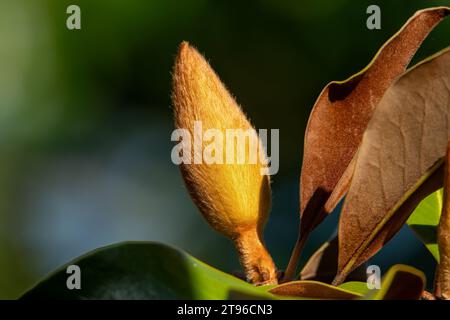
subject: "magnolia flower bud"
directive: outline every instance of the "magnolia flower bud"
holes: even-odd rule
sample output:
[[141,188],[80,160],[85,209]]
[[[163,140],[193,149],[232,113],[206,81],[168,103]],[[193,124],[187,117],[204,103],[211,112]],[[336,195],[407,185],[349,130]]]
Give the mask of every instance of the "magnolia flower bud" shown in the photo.
[[[258,160],[254,163],[250,163],[250,147],[245,147],[245,163],[225,161],[221,163],[201,161],[207,149],[202,145],[198,148],[198,140],[206,139],[205,133],[212,129],[228,138],[226,129],[240,129],[248,133],[248,144],[256,143],[258,150],[263,150],[261,143],[255,131],[240,108],[202,55],[187,43],[183,42],[180,46],[173,73],[173,100],[176,128],[187,129],[193,139],[197,139],[197,147],[192,148],[192,141],[181,141],[184,150],[189,150],[188,159],[193,160],[189,163],[180,163],[183,178],[192,198],[206,220],[214,229],[232,240],[235,244],[248,281],[258,285],[277,283],[275,266],[263,243],[263,229],[268,217],[271,201],[271,194],[268,176],[262,174],[264,167],[268,164]],[[220,148],[215,148],[215,153],[223,154],[223,160],[231,153],[237,154],[238,148],[234,142],[231,147],[227,138],[226,147],[219,144]],[[201,123],[201,129],[195,130],[195,125]]]

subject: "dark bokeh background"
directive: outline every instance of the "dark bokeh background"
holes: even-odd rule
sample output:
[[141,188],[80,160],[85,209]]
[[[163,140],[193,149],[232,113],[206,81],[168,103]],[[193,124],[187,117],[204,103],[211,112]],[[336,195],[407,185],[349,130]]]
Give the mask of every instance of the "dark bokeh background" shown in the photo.
[[[178,44],[185,39],[202,51],[258,128],[280,128],[280,171],[273,179],[273,211],[266,230],[266,242],[279,267],[285,267],[297,234],[298,216],[298,187],[304,130],[309,112],[322,87],[329,81],[343,79],[365,67],[380,46],[418,9],[436,5],[449,5],[449,1],[404,0],[368,1],[333,0],[323,1],[161,1],[88,0],[84,1],[46,0],[0,1],[0,298],[13,298],[57,266],[91,249],[123,240],[154,240],[173,244],[220,269],[231,272],[239,267],[233,247],[227,240],[213,232],[201,218],[186,192],[177,167],[170,162],[172,119],[170,92],[170,72]],[[390,264],[403,262],[424,269],[431,278],[432,258],[406,227],[373,261],[385,270]],[[430,36],[413,61],[419,60],[449,45],[450,21],[444,21]],[[306,249],[306,257],[335,230],[337,219],[335,214],[316,231]],[[68,4],[79,4],[82,12],[82,31],[68,31],[65,25]],[[376,3],[382,8],[382,29],[373,31],[366,29],[366,7]]]

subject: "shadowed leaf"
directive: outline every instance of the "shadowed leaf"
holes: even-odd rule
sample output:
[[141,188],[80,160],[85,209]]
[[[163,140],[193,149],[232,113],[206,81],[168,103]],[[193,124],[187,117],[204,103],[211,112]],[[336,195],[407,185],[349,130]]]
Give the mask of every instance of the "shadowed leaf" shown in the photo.
[[[338,260],[338,241],[336,236],[334,239],[329,242],[324,243],[309,259],[300,273],[300,280],[312,280],[327,283],[331,283],[333,280],[337,272]],[[348,277],[348,281],[366,281],[367,277],[364,264],[351,273]]]

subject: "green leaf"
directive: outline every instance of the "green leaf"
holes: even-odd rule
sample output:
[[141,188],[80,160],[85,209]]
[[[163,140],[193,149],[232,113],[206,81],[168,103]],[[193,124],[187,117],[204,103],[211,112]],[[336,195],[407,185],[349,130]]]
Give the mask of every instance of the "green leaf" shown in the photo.
[[437,227],[439,223],[443,200],[443,189],[440,189],[424,199],[414,211],[407,221],[407,223],[412,230],[425,245],[438,263],[439,261],[439,250],[437,242]]
[[375,289],[369,289],[366,282],[356,281],[350,281],[342,284],[338,286],[340,288],[346,290],[363,295],[368,295],[369,293],[373,293]]
[[[184,252],[166,245],[152,242],[125,242],[98,249],[84,255],[70,262],[51,274],[23,295],[22,299],[221,299],[244,298],[272,299],[276,297],[267,292],[267,287],[255,287],[235,277],[213,268]],[[81,289],[68,290],[66,283],[69,276],[66,272],[68,265],[78,265],[81,270]]]
[[420,299],[424,290],[426,282],[425,275],[421,271],[410,266],[398,264],[391,267],[383,278],[382,281],[380,290],[372,291],[372,290],[362,299],[379,300],[416,300]]

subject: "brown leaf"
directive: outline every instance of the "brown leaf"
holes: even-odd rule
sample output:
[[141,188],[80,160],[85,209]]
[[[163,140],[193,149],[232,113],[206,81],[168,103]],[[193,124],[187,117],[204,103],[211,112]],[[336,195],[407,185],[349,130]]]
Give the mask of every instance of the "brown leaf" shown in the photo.
[[398,264],[391,267],[383,278],[382,281],[380,290],[370,291],[363,299],[378,300],[418,300],[428,295],[425,292],[426,278],[423,272],[410,266]]
[[396,276],[393,280],[388,290],[387,290],[381,300],[418,300],[422,297],[425,284],[423,278],[418,277],[406,272],[398,272]]
[[319,281],[327,283],[331,283],[335,276],[337,271],[338,247],[338,242],[336,237],[331,242],[327,242],[322,245],[309,259],[303,268],[300,273],[300,279],[305,280],[312,280]]
[[443,299],[450,300],[450,177],[449,173],[450,167],[450,141],[447,147],[447,151],[445,163],[444,195],[444,199],[442,211],[438,228],[438,240],[440,259],[437,277],[438,296]]
[[293,277],[301,250],[309,234],[335,207],[348,189],[349,182],[353,173],[353,165],[352,160],[357,150],[364,132],[375,108],[385,92],[396,78],[404,72],[412,57],[423,41],[436,24],[450,13],[450,7],[436,7],[416,12],[396,34],[385,43],[366,68],[348,79],[340,82],[332,82],[325,87],[315,103],[306,129],[300,188],[300,210],[301,222],[299,238],[286,271],[287,281]]
[[446,153],[449,134],[450,82],[450,47],[418,65],[400,77],[384,95],[368,125],[356,158],[354,175],[342,209],[339,226],[339,254],[338,275],[334,283],[342,282],[347,274],[378,251],[401,227],[413,210],[424,197],[442,186],[442,160]]
[[[327,283],[331,283],[333,280],[337,272],[338,262],[338,240],[336,236],[330,241],[323,244],[309,259],[300,273],[300,280],[312,280]],[[368,279],[364,264],[355,270],[347,277],[347,281],[360,281],[364,282]]]
[[282,284],[269,290],[270,293],[278,295],[308,298],[317,299],[325,299],[342,300],[355,299],[361,297],[361,295],[347,290],[332,286],[331,285],[316,281],[294,281]]

